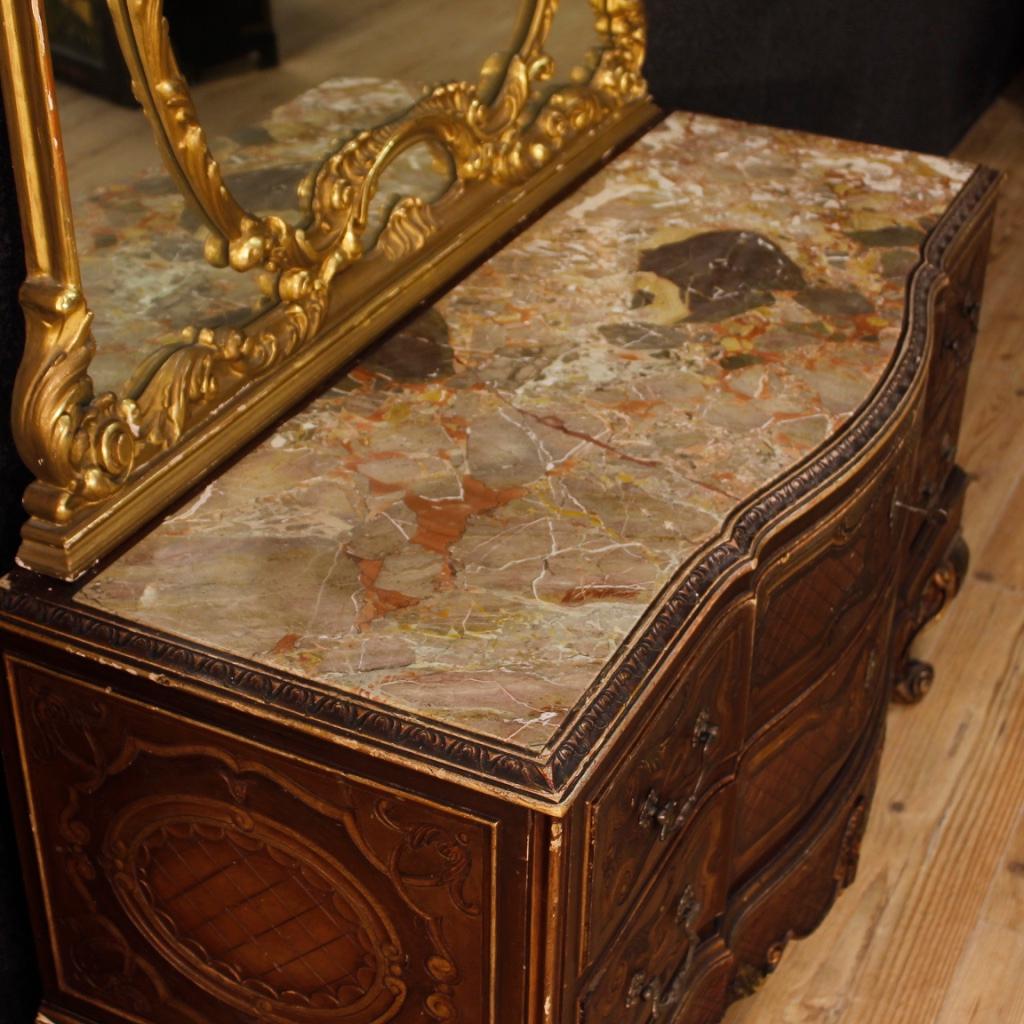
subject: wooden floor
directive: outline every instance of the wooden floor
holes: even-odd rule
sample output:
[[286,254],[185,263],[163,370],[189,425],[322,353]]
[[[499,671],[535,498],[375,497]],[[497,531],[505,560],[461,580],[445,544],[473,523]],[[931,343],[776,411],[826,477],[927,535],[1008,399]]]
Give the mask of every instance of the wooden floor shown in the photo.
[[875,807],[864,845],[859,876],[818,932],[789,948],[777,972],[757,995],[733,1007],[726,1024],[1024,1024],[1024,77],[985,114],[955,152],[958,157],[1008,171],[999,210],[977,352],[973,367],[959,458],[972,477],[964,528],[974,557],[967,584],[947,613],[922,639],[919,652],[937,668],[934,690],[920,706],[893,709]]

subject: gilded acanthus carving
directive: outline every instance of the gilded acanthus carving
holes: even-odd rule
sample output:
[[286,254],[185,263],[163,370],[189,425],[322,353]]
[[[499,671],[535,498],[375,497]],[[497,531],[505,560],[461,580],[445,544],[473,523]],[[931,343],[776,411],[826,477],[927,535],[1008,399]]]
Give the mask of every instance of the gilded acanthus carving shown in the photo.
[[133,469],[136,443],[129,423],[131,405],[110,392],[95,396],[87,370],[96,346],[91,333],[92,316],[79,289],[44,277],[30,277],[20,292],[26,315],[26,351],[16,379],[13,401],[14,433],[22,458],[43,485],[51,485],[47,501],[38,483],[27,502],[32,513],[58,523],[67,522],[73,502],[98,502],[117,490]]
[[[301,228],[245,210],[231,194],[210,148],[172,49],[161,0],[110,0],[125,51],[132,55],[136,94],[148,112],[173,172],[202,212],[212,233],[204,251],[211,263],[241,272],[259,269],[271,275],[273,295],[281,304],[255,336],[247,328],[194,332],[192,342],[177,349],[156,371],[139,396],[140,438],[159,449],[176,443],[187,426],[191,409],[214,396],[218,377],[210,363],[231,363],[239,384],[262,373],[306,343],[321,327],[330,281],[366,253],[371,210],[382,175],[402,152],[425,144],[450,158],[457,188],[478,180],[505,185],[518,182],[549,162],[568,142],[596,124],[613,109],[645,95],[641,69],[645,40],[643,10],[638,0],[593,0],[599,29],[608,42],[589,83],[555,91],[525,130],[520,126],[532,90],[553,73],[553,64],[542,51],[557,5],[555,0],[538,0],[530,32],[510,62],[497,96],[488,103],[477,85],[457,81],[436,86],[400,119],[356,135],[324,162],[314,178],[299,189],[308,220]],[[418,196],[408,196],[391,208],[376,244],[391,261],[410,256],[423,247],[438,225],[431,205]]]
[[[201,211],[213,233],[205,251],[211,263],[244,272],[260,268],[277,275],[276,296],[284,301],[298,301],[364,254],[370,211],[382,174],[404,150],[428,144],[450,157],[456,182],[487,181],[505,184],[521,181],[550,161],[567,142],[601,121],[609,111],[646,95],[642,67],[645,45],[645,19],[641,0],[592,0],[598,32],[606,42],[588,83],[556,89],[525,127],[522,123],[532,91],[554,73],[554,64],[543,50],[557,9],[557,0],[534,0],[531,24],[518,51],[511,58],[496,96],[489,101],[478,85],[453,81],[435,87],[398,120],[359,133],[325,161],[310,184],[299,189],[309,219],[303,227],[293,227],[278,217],[262,217],[243,208],[232,194],[211,151],[172,47],[161,0],[109,0],[123,49],[129,58],[137,97],[147,111],[171,169]],[[432,229],[426,203],[413,197],[413,203],[397,205],[387,222],[415,222],[407,244],[420,248]],[[407,251],[392,247],[387,254]]]

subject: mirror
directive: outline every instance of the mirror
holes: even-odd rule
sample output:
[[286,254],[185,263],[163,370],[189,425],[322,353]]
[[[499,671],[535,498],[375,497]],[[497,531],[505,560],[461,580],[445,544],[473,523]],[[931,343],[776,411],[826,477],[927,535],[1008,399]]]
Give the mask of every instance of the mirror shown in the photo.
[[[516,36],[516,4],[494,5],[476,0],[441,3],[296,0],[274,7],[270,0],[239,0],[214,7],[196,0],[165,0],[164,11],[176,58],[184,68],[199,119],[228,188],[244,207],[299,228],[309,216],[301,197],[303,182],[355,132],[396,119],[418,100],[426,84],[448,77],[475,78],[484,61]],[[97,350],[89,369],[96,391],[132,391],[135,369],[150,349],[176,345],[184,329],[245,324],[267,303],[256,276],[217,272],[204,257],[205,223],[162,164],[150,124],[130,94],[129,78],[116,38],[116,25],[104,1],[46,0],[55,52],[57,87],[83,287],[90,301]],[[387,198],[414,194],[435,202],[452,182],[451,164],[420,148],[403,153],[387,171],[367,229],[371,240],[379,233]],[[467,15],[483,27],[478,33],[459,32]],[[424,25],[429,25],[435,45],[420,46]],[[113,39],[104,59],[103,34]]]
[[[508,0],[278,0],[0,0],[8,55],[4,88],[16,151],[29,257],[25,304],[29,339],[15,397],[18,449],[39,478],[25,497],[31,515],[19,559],[34,569],[71,579],[129,535],[529,216],[654,119],[641,75],[645,26],[640,0],[562,0]],[[18,93],[30,95],[29,105],[9,102]]]

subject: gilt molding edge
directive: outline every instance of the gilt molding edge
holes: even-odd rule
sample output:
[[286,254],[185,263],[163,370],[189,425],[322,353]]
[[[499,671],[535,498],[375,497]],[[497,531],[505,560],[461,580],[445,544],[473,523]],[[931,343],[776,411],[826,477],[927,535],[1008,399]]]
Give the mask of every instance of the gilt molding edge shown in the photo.
[[650,622],[626,640],[608,664],[616,667],[601,676],[570,712],[546,751],[537,756],[478,734],[466,734],[360,698],[325,689],[291,674],[268,669],[76,604],[71,593],[47,595],[9,579],[0,589],[2,619],[29,624],[32,632],[74,638],[82,647],[116,652],[121,659],[174,670],[217,690],[227,690],[288,715],[381,748],[390,748],[420,761],[428,760],[555,805],[566,801],[592,755],[610,742],[627,707],[635,700],[667,646],[697,612],[702,601],[730,571],[749,558],[761,536],[799,502],[843,471],[884,430],[915,383],[927,350],[931,320],[928,309],[945,278],[943,264],[953,244],[993,194],[998,173],[981,168],[972,175],[923,246],[923,259],[911,275],[901,337],[893,362],[862,410],[824,450],[812,454],[786,477],[739,509],[731,520],[727,536],[721,536],[681,569],[650,608],[658,608]]

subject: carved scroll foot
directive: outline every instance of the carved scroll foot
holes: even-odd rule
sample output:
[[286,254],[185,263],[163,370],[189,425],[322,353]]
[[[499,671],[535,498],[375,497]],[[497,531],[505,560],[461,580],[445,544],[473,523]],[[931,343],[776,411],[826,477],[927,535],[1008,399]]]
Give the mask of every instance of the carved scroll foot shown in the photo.
[[926,584],[913,611],[909,634],[897,663],[892,692],[893,702],[904,704],[918,703],[930,691],[934,676],[934,669],[929,663],[910,657],[910,650],[918,634],[941,615],[958,592],[966,575],[969,563],[969,550],[965,541],[958,535],[951,545],[946,556]]
[[924,698],[930,690],[934,677],[934,668],[930,663],[910,658],[905,658],[901,670],[894,682],[892,699],[895,703],[906,704],[915,704]]
[[744,962],[738,967],[732,983],[731,992],[733,999],[746,998],[756,993],[778,966],[792,936],[791,931],[767,950],[764,963],[759,965]]

